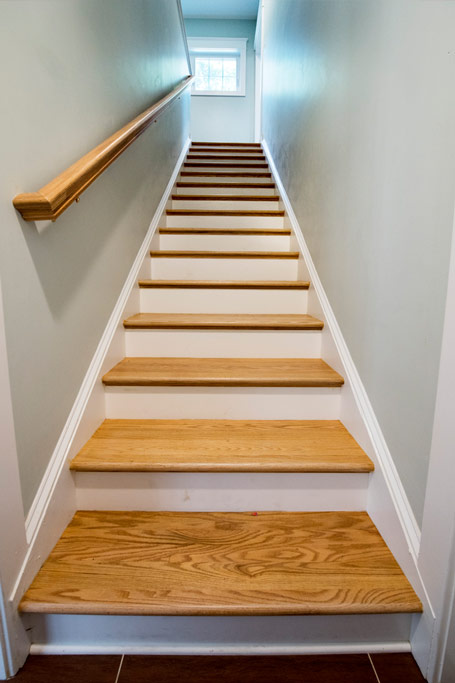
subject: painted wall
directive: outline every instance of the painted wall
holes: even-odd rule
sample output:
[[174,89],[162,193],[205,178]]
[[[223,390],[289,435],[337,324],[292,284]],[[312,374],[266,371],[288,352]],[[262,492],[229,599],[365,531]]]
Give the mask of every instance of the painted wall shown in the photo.
[[180,82],[188,70],[176,2],[168,0],[136,0],[133,4],[118,0],[4,0],[0,4],[0,63],[8,66],[0,71],[0,89],[3,95],[0,120],[3,133],[0,178],[0,262],[7,343],[20,473],[25,511],[29,508],[110,314],[188,134],[189,97],[181,100],[153,126],[82,195],[81,201],[40,233],[35,224],[23,222],[10,203],[16,193],[36,190]]
[[242,37],[247,38],[246,97],[202,96],[191,96],[191,138],[196,141],[233,142],[254,142],[255,74],[254,41],[256,21],[241,20],[185,19],[185,26],[188,37],[230,37],[235,38]]
[[439,0],[418,3],[412,0],[344,0],[340,3],[316,0],[265,0],[265,23],[263,131],[296,212],[323,283],[370,398],[417,519],[421,524],[433,421],[454,205],[455,171],[455,88],[455,4]]

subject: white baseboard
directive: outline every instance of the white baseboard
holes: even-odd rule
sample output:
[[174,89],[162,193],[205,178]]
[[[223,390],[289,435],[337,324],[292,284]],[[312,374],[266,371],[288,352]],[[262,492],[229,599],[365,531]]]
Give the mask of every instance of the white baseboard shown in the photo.
[[375,642],[358,644],[328,645],[312,645],[268,646],[254,645],[241,647],[237,646],[224,646],[216,647],[212,645],[164,646],[129,646],[125,647],[108,645],[90,646],[39,644],[33,644],[30,651],[30,655],[156,655],[179,656],[185,655],[192,656],[220,656],[224,655],[235,656],[275,656],[310,655],[353,654],[400,653],[411,652],[409,641],[393,642],[384,641],[380,643]]
[[144,262],[148,257],[151,241],[165,211],[168,200],[190,143],[188,137],[176,163],[171,177],[158,206],[99,343],[45,473],[26,520],[26,533],[28,544],[28,550],[10,598],[16,607],[24,591],[42,564],[43,558],[48,555],[76,510],[76,497],[74,480],[67,466],[68,461],[105,417],[105,407],[100,378],[105,370],[106,364],[112,365],[113,355],[116,363],[123,356],[123,342],[118,339],[124,314],[132,297],[138,300],[137,281]]
[[266,141],[262,140],[264,150],[291,227],[305,263],[302,270],[308,274],[311,284],[309,295],[309,313],[322,317],[325,323],[323,342],[323,358],[343,374],[345,381],[341,398],[341,420],[366,451],[375,464],[375,471],[370,480],[367,510],[388,545],[422,601],[425,615],[414,617],[414,629],[420,628],[430,635],[435,616],[418,568],[418,560],[420,545],[420,531],[385,439],[367,394],[321,282],[298,221]]

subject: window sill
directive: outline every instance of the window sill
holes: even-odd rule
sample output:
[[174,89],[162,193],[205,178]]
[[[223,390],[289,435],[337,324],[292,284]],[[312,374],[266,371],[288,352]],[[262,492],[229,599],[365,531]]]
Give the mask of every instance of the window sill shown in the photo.
[[212,91],[199,91],[197,92],[191,92],[191,96],[216,97],[245,97],[247,93],[243,92],[234,92]]

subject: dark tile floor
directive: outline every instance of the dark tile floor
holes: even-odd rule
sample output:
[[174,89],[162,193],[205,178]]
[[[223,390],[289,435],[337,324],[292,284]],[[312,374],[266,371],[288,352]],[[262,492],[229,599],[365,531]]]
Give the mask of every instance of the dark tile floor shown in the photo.
[[357,655],[259,656],[212,656],[203,657],[193,656],[97,656],[30,656],[25,665],[13,680],[19,683],[202,683],[384,683],[424,683],[424,680],[411,654],[361,654]]

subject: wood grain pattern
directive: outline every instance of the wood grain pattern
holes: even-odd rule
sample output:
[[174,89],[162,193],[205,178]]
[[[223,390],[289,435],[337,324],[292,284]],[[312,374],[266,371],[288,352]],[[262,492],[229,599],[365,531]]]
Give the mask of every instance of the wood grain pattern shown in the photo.
[[238,163],[240,162],[232,163],[226,163],[204,162],[199,163],[191,161],[192,162],[184,162],[183,167],[194,167],[198,168],[202,167],[213,168],[217,168],[221,169],[226,168],[267,168],[269,164],[265,163]]
[[212,358],[126,357],[103,376],[103,384],[110,386],[226,386],[248,387],[271,386],[306,387],[341,387],[345,380],[321,359]]
[[173,90],[107,139],[89,152],[56,177],[49,183],[36,192],[19,194],[12,200],[15,207],[26,221],[41,220],[56,220],[94,181],[111,164],[147,129],[154,120],[169,107],[194,80],[194,76],[188,76]]
[[319,330],[323,328],[323,322],[310,315],[304,314],[238,314],[156,313],[138,313],[124,320],[124,327],[128,329],[203,329],[288,330]]
[[247,147],[260,148],[263,146],[259,143],[250,143],[228,142],[204,142],[192,141],[191,146],[199,146],[222,147]]
[[185,250],[154,250],[149,253],[152,258],[202,258],[227,259],[227,258],[238,259],[299,259],[299,252],[284,252],[262,251],[211,251]]
[[282,228],[268,228],[264,229],[256,228],[225,228],[221,229],[211,228],[159,228],[159,234],[196,234],[219,235],[270,235],[287,236],[291,235],[291,230]]
[[181,171],[179,175],[183,177],[186,176],[211,177],[264,177],[271,178],[271,173],[269,172],[222,172],[206,171],[202,172],[192,171]]
[[138,282],[139,288],[166,288],[189,289],[246,289],[295,290],[308,290],[310,285],[309,281],[224,281],[202,280],[197,281],[193,280],[153,280],[143,279]]
[[272,201],[279,202],[281,198],[276,195],[272,196],[266,195],[198,195],[172,194],[172,200],[197,201]]
[[340,421],[209,420],[105,420],[72,461],[70,466],[73,471],[137,471],[266,472],[372,472],[374,465]]
[[20,607],[22,612],[105,614],[230,615],[390,613],[422,611],[421,604],[366,512],[262,512],[256,513],[108,512],[81,511],[76,514],[23,598]]
[[238,156],[231,154],[211,154],[207,152],[201,152],[198,149],[199,154],[192,153],[188,153],[186,157],[186,161],[201,160],[221,160],[234,161],[239,160],[246,161],[261,161],[265,160],[265,155],[263,154],[260,155]]
[[231,210],[227,209],[223,210],[205,210],[183,209],[167,209],[166,214],[170,216],[234,216],[247,217],[251,216],[272,217],[284,217],[285,213],[283,210]]
[[176,183],[176,187],[197,188],[195,187],[206,188],[237,188],[258,189],[262,188],[269,189],[275,189],[275,183],[215,183],[207,182],[209,183],[197,182],[184,182],[180,181]]

